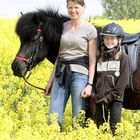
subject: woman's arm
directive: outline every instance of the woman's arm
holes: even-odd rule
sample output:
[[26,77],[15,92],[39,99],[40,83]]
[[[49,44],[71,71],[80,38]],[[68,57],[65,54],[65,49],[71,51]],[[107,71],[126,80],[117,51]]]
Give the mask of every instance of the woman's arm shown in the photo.
[[98,40],[94,39],[90,41],[89,44],[89,76],[88,83],[94,84],[93,83],[94,76],[95,74],[96,60],[96,53],[97,45],[97,41]]
[[96,62],[96,55],[97,43],[97,39],[93,39],[89,41],[89,68],[88,81],[89,85],[88,83],[86,87],[83,91],[82,90],[81,97],[85,98],[90,96],[91,94],[93,81],[95,72]]
[[53,70],[48,81],[47,85],[45,87],[45,93],[46,95],[50,95],[51,87],[52,89],[52,84],[54,80],[55,75],[55,71],[58,58],[57,58],[55,62]]

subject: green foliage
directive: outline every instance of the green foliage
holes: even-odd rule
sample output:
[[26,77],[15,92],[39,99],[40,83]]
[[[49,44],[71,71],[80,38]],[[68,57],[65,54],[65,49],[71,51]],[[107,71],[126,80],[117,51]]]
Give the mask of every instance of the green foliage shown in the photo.
[[102,1],[102,5],[105,11],[104,16],[111,19],[117,19],[115,20],[122,19],[140,19],[140,9],[139,11],[140,5],[140,1],[138,0],[102,0],[101,3]]

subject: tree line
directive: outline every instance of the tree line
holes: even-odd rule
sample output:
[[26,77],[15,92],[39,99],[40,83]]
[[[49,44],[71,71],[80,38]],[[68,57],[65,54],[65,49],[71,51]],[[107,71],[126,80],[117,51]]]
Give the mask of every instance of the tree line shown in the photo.
[[101,0],[101,3],[104,9],[104,14],[103,16],[108,18],[117,20],[122,19],[140,19],[140,0]]

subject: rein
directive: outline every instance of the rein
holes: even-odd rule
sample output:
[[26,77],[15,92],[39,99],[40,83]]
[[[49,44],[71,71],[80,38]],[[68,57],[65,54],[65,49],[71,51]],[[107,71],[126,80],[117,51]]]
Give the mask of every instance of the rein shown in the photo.
[[34,85],[27,81],[27,80],[31,74],[31,72],[27,78],[23,77],[24,81],[31,86],[38,89],[43,91],[43,92],[47,91],[45,89]]

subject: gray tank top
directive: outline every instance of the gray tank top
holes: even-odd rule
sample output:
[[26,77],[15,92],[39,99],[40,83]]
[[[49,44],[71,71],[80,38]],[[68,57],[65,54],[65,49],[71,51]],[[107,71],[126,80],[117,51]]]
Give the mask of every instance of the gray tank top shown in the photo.
[[[59,56],[65,59],[65,60],[69,60],[78,58],[84,56],[88,56],[88,50],[89,42],[92,38],[93,39],[97,38],[97,32],[96,28],[91,24],[92,23],[86,22],[77,29],[74,31],[69,30],[69,25],[68,27],[69,21],[68,21],[66,22],[65,22],[63,26],[64,26],[63,32],[61,37],[60,44]],[[71,64],[70,66],[72,71],[82,73],[88,75],[88,69],[80,65],[75,64]]]

